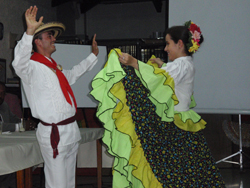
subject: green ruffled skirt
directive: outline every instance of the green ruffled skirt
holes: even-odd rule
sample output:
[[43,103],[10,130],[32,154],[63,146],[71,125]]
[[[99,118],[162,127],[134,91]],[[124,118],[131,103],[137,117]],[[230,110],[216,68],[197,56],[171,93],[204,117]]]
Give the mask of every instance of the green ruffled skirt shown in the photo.
[[[174,88],[166,86],[169,98],[166,104],[161,104],[164,108],[158,108],[156,104],[156,95],[150,89],[145,87],[141,80],[132,68],[120,65],[116,53],[110,53],[108,62],[104,69],[95,77],[92,83],[93,89],[91,93],[99,103],[97,113],[97,117],[103,122],[105,130],[103,141],[107,146],[107,150],[115,158],[113,168],[113,188],[120,188],[126,187],[143,188],[174,187],[225,187],[224,183],[217,167],[213,159],[201,130],[204,124],[198,115],[194,115],[190,125],[197,128],[190,128],[195,131],[187,131],[180,128],[179,123],[175,123],[177,118],[173,111],[173,107],[175,103]],[[184,124],[188,121],[180,120]],[[171,81],[166,85],[171,85]],[[167,114],[167,118],[162,116]]]

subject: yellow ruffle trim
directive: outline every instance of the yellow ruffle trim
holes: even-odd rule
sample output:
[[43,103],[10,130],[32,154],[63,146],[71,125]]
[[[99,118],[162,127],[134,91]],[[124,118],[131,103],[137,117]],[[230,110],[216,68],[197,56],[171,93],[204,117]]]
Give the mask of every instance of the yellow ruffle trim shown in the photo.
[[[174,117],[174,124],[181,129],[187,131],[193,132],[197,132],[205,128],[206,122],[202,119],[200,117],[197,113],[191,110],[188,110],[190,111],[180,113],[178,112],[177,111]],[[198,115],[197,118],[190,118],[190,116],[185,120],[182,119],[183,114],[188,115],[186,114]],[[198,121],[195,121],[196,120]]]
[[[135,131],[135,126],[133,122],[131,112],[130,114],[129,108],[126,104],[127,100],[126,95],[123,84],[120,82],[116,84],[115,84],[110,91],[115,97],[120,100],[115,109],[112,117],[115,121],[115,123],[117,130],[130,136],[131,142],[131,150],[129,160],[129,165],[133,165],[133,168],[132,173],[137,179],[141,181],[144,187],[149,188],[153,187],[156,188],[161,188],[162,186],[160,182],[157,179],[152,171],[150,166],[144,155],[144,151],[143,150],[139,139]],[[136,186],[134,183],[132,187],[138,187],[138,183]]]

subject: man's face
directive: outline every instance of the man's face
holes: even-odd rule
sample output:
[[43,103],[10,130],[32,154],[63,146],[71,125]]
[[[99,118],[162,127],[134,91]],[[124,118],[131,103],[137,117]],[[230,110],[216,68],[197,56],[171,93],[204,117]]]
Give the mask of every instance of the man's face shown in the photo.
[[49,32],[45,32],[41,34],[42,39],[38,39],[42,42],[41,43],[44,54],[45,55],[48,57],[50,57],[51,54],[56,51],[55,44],[56,39],[55,38],[53,35],[52,31],[47,31]]
[[0,105],[4,102],[5,92],[5,87],[1,85],[0,86]]

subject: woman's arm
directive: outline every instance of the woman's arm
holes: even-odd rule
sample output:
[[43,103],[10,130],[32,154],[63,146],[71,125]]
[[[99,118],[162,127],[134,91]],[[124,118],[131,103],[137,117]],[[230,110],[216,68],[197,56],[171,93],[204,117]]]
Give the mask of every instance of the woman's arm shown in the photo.
[[123,64],[128,66],[132,66],[133,67],[137,70],[139,69],[138,64],[138,60],[130,55],[131,54],[125,53],[121,53],[123,54],[119,54],[119,61]]

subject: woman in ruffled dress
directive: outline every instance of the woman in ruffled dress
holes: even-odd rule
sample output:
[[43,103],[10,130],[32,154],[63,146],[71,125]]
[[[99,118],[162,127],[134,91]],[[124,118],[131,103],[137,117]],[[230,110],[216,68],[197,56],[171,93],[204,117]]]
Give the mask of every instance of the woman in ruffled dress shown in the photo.
[[[166,31],[166,45],[165,49],[171,62],[165,63],[158,58],[152,57],[147,64],[140,61],[126,53],[122,53],[117,49],[110,52],[108,61],[105,67],[94,79],[92,83],[93,88],[92,95],[100,102],[97,113],[97,117],[104,123],[105,133],[102,141],[107,145],[109,153],[115,157],[113,175],[113,187],[133,187],[138,188],[143,187],[147,188],[164,187],[225,187],[224,182],[212,156],[202,132],[205,127],[206,123],[198,114],[190,109],[196,105],[193,97],[195,69],[192,56],[199,48],[203,40],[203,36],[199,27],[191,21],[187,21],[184,26],[173,26]],[[98,93],[102,90],[102,95]]]

